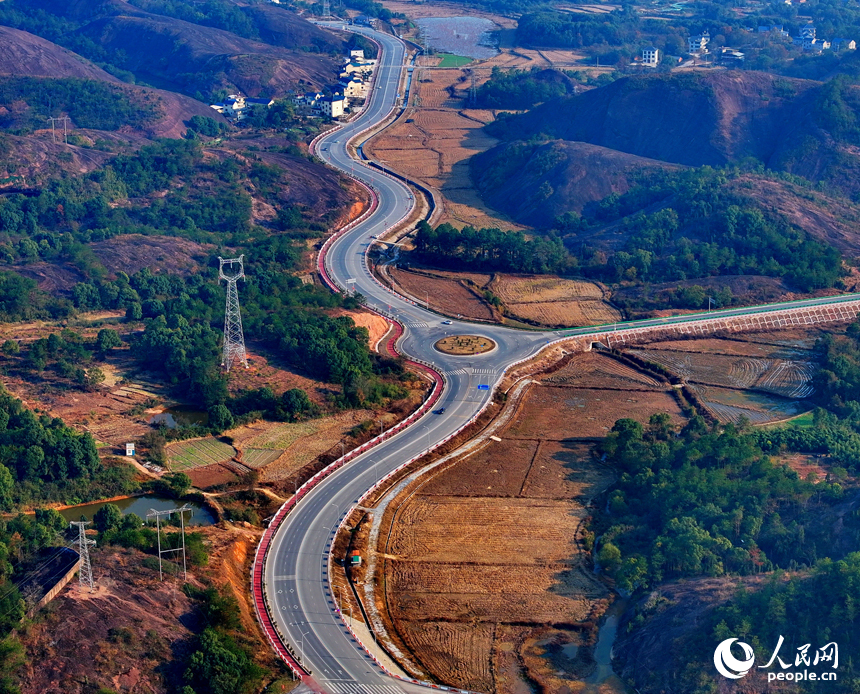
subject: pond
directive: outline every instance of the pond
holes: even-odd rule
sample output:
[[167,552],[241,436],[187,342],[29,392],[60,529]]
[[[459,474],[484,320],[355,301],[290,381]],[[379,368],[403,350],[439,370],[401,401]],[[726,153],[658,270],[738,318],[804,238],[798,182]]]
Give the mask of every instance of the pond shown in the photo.
[[61,510],[59,513],[68,521],[80,521],[82,514],[88,520],[92,520],[96,512],[108,503],[118,506],[124,514],[134,513],[145,520],[148,512],[152,509],[160,511],[176,508],[186,505],[191,508],[191,514],[185,513],[185,524],[191,526],[199,526],[212,525],[217,521],[209,510],[194,502],[183,502],[151,495],[124,499],[108,502],[95,502]]
[[149,424],[154,425],[164,424],[168,429],[176,429],[182,427],[208,424],[208,412],[197,410],[180,406],[168,408],[150,418]]
[[416,20],[422,39],[428,48],[441,52],[478,59],[487,59],[499,54],[492,33],[499,28],[489,19],[470,17],[449,17],[447,18],[422,18]]

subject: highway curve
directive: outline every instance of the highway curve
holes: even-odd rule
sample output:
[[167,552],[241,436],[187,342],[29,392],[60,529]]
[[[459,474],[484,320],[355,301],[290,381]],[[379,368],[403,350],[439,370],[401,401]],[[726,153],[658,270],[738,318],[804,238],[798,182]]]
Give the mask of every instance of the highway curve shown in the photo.
[[[353,640],[336,611],[328,586],[328,554],[337,526],[351,508],[383,476],[462,428],[491,399],[493,389],[507,366],[535,354],[550,341],[564,337],[612,332],[617,336],[630,328],[693,322],[709,317],[747,315],[771,311],[776,307],[764,306],[621,324],[599,328],[538,332],[454,321],[452,325],[443,325],[440,317],[386,290],[372,278],[363,259],[371,239],[406,215],[415,201],[405,184],[352,160],[347,151],[348,140],[386,117],[397,102],[405,56],[405,46],[398,38],[369,29],[353,28],[378,42],[382,50],[369,105],[353,123],[316,141],[316,154],[329,164],[373,187],[379,204],[374,212],[331,244],[326,257],[326,274],[341,287],[353,286],[366,297],[367,305],[400,321],[405,331],[397,349],[406,356],[432,363],[446,379],[438,407],[444,407],[444,414],[426,413],[404,430],[330,474],[305,494],[275,530],[264,559],[263,577],[273,621],[314,678],[310,683],[316,689],[331,693],[390,694],[428,690],[388,676]],[[448,331],[485,335],[497,342],[497,349],[479,356],[459,357],[444,355],[433,349],[434,342]],[[857,300],[856,295],[781,304],[779,308]]]

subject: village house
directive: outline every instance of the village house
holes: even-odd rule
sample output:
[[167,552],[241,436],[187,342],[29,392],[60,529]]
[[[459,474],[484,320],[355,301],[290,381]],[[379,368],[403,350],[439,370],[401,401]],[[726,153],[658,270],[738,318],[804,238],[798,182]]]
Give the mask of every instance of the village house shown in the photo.
[[350,99],[362,99],[366,97],[367,93],[367,86],[363,80],[357,75],[353,75],[350,77],[341,79],[338,86],[341,92]]
[[318,107],[322,113],[330,118],[337,118],[343,115],[348,105],[348,99],[343,95],[337,94],[332,96],[320,99],[318,103]]
[[242,120],[255,108],[270,108],[274,103],[274,99],[268,98],[247,98],[241,95],[229,95],[225,102],[210,104],[211,108],[231,119]]
[[856,50],[856,44],[855,40],[846,39],[840,38],[834,38],[831,43],[831,47],[833,51],[848,50]]
[[708,51],[707,46],[710,41],[710,36],[708,31],[704,31],[703,33],[697,36],[691,36],[688,41],[689,53],[693,54],[696,53],[707,53]]
[[643,49],[642,54],[642,64],[651,67],[655,67],[659,64],[660,58],[660,50],[653,46],[648,47]]

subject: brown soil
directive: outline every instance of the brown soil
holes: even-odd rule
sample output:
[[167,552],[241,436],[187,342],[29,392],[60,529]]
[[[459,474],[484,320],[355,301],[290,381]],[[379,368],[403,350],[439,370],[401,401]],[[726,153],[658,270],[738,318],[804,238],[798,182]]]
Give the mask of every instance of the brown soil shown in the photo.
[[462,282],[430,276],[398,268],[389,268],[387,272],[391,278],[411,296],[421,302],[429,300],[430,307],[447,315],[457,316],[499,323],[499,319],[491,307],[480,294]]
[[[413,108],[364,147],[372,157],[391,163],[397,171],[440,191],[444,201],[444,211],[438,221],[448,221],[459,227],[469,225],[477,228],[500,227],[506,229],[527,229],[486,206],[472,184],[468,166],[469,157],[494,146],[498,141],[486,135],[480,128],[495,117],[491,112],[464,109],[469,83],[464,70],[425,67],[415,71]],[[484,82],[489,76],[489,70],[476,72]]]
[[[536,686],[551,691],[575,690],[576,682],[591,672],[597,619],[609,603],[610,591],[593,575],[581,532],[591,500],[611,483],[613,476],[592,454],[593,438],[602,437],[618,417],[633,417],[642,422],[655,412],[668,411],[677,425],[684,421],[669,385],[602,354],[578,355],[562,369],[530,387],[518,404],[511,424],[496,433],[501,439],[432,473],[403,491],[384,513],[377,557],[385,577],[381,600],[396,639],[429,674],[446,684],[487,692],[518,693]],[[575,642],[581,654],[576,660],[551,659],[552,647]],[[625,398],[613,390],[628,388]]]
[[202,244],[176,237],[158,236],[144,236],[137,234],[116,236],[104,241],[95,242],[89,245],[99,260],[111,274],[122,272],[131,275],[146,267],[154,273],[188,275],[203,264],[214,247],[210,244]]
[[[182,578],[169,577],[159,583],[157,566],[143,566],[145,555],[140,552],[110,547],[91,550],[96,591],[80,590],[76,579],[51,603],[37,615],[34,623],[20,636],[29,662],[20,674],[21,694],[88,694],[99,687],[134,694],[165,694],[174,690],[174,683],[182,674],[181,658],[185,656],[195,632],[203,626],[192,603],[181,589]],[[241,622],[241,638],[253,642],[260,661],[271,665],[272,658],[253,617],[247,587],[249,561],[260,531],[228,525],[203,529],[210,552],[209,566],[189,571],[189,583],[200,586],[202,580],[213,580],[218,584],[227,584],[239,602]]]
[[479,336],[469,335],[454,335],[439,340],[435,343],[434,347],[441,352],[453,355],[473,355],[482,354],[490,351],[496,347],[495,342],[488,338]]

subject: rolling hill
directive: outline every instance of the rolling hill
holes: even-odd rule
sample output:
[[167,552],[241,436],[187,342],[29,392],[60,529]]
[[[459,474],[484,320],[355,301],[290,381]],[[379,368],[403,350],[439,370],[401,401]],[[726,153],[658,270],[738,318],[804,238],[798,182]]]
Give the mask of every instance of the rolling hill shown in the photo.
[[[860,191],[860,92],[857,87],[838,81],[823,83],[744,71],[712,71],[629,77],[578,96],[557,98],[526,113],[503,117],[487,128],[503,142],[472,160],[472,175],[487,202],[523,223],[546,227],[563,211],[580,212],[610,194],[627,192],[643,172],[669,168],[738,165],[796,175],[814,183],[824,183],[835,195],[850,198]],[[857,248],[853,234],[828,232],[814,222],[829,215],[794,216],[815,235],[838,240],[837,246]],[[780,189],[780,198],[789,209],[798,208],[795,188],[790,192],[783,184],[769,183]],[[766,206],[766,196],[756,194],[758,186],[747,180],[745,189],[735,188]]]

